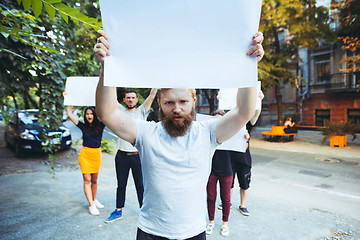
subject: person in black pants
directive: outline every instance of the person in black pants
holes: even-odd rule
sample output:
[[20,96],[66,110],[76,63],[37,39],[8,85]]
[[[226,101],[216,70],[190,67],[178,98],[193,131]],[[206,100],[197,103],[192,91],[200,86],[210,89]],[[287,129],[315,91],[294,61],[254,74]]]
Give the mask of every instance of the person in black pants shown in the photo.
[[[135,148],[128,142],[118,137],[118,151],[115,158],[115,162],[117,181],[116,208],[106,220],[105,223],[109,223],[117,220],[122,217],[122,209],[125,204],[126,188],[130,169],[131,169],[137,193],[138,201],[141,209],[143,198],[143,194],[144,190],[140,159],[136,148]],[[146,119],[153,101],[157,93],[157,89],[153,88],[144,103],[137,108],[138,98],[137,93],[131,89],[126,90],[124,96],[123,100],[125,107],[118,103],[118,108],[133,118],[138,119]]]
[[[248,132],[248,136],[245,137],[248,139],[246,153],[231,151],[230,154],[233,168],[234,172],[232,188],[234,187],[235,174],[237,175],[240,188],[240,202],[239,211],[245,216],[249,216],[250,214],[245,205],[247,200],[250,184],[251,179],[251,175],[252,161],[250,152],[249,145],[250,136],[252,128],[256,123],[260,115],[261,111],[261,107],[255,111],[255,114],[246,125],[246,128]],[[262,100],[264,96],[263,92],[261,90],[259,93],[259,98]]]

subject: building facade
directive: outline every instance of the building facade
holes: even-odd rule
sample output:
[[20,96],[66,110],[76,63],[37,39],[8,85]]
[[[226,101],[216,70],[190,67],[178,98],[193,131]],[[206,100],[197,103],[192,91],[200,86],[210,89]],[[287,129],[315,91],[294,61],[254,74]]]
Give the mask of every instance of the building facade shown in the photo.
[[330,123],[344,123],[349,121],[360,125],[360,93],[359,89],[360,79],[360,72],[354,72],[346,73],[339,70],[347,67],[340,61],[345,57],[347,53],[341,49],[341,45],[337,42],[334,44],[325,44],[312,51],[308,51],[308,64],[300,67],[303,68],[308,68],[305,86],[301,86],[300,94],[301,98],[301,108],[299,109],[301,113],[301,124],[308,126],[326,126]]
[[[291,116],[295,119],[296,123],[305,127],[319,127],[328,126],[329,123],[342,123],[351,122],[356,124],[360,124],[360,71],[346,72],[340,70],[348,68],[347,63],[343,61],[348,55],[355,53],[344,51],[341,47],[341,43],[338,41],[334,43],[328,43],[320,42],[314,50],[310,50],[306,48],[300,48],[299,51],[300,62],[292,64],[292,68],[298,78],[297,84],[293,85],[283,85],[282,88],[284,118]],[[259,121],[263,126],[268,124],[275,125],[277,122],[277,110],[275,96],[273,89],[269,89],[266,93],[263,102],[263,110]],[[337,16],[337,9],[332,9],[330,13],[330,26],[333,31],[337,31],[339,27],[339,22]]]

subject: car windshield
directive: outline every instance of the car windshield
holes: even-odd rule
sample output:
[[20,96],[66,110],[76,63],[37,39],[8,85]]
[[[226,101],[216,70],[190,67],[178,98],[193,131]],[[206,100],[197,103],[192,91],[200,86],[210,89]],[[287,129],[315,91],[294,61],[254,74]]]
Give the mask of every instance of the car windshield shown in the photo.
[[18,114],[20,121],[24,124],[30,124],[37,123],[38,121],[38,112],[21,112]]

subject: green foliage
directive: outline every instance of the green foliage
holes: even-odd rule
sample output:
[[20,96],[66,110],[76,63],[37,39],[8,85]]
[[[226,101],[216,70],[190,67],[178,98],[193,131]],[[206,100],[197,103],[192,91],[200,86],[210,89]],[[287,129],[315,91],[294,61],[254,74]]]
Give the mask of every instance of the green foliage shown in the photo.
[[[282,103],[282,96],[281,87],[285,84],[294,84],[296,77],[289,64],[299,61],[298,50],[299,47],[306,47],[313,48],[319,40],[335,41],[335,35],[330,29],[328,23],[328,10],[324,7],[315,7],[315,0],[263,0],[262,9],[262,13],[260,23],[260,31],[264,33],[264,40],[263,45],[266,53],[262,61],[259,62],[259,78],[262,82],[264,89],[274,87],[278,110],[278,121],[282,120],[283,116]],[[285,36],[283,42],[279,37],[281,33]]]
[[69,17],[78,27],[80,22],[92,28],[97,31],[102,27],[101,23],[98,19],[89,17],[81,13],[79,9],[73,8],[66,5],[62,3],[62,0],[17,0],[18,4],[23,3],[24,11],[28,11],[31,6],[35,18],[39,17],[41,13],[44,5],[44,7],[47,13],[51,20],[54,20],[56,12],[61,16],[66,23],[68,23]]
[[114,143],[115,143],[113,139],[111,140],[110,140],[107,138],[103,138],[101,142],[101,151],[104,152],[108,153],[112,153],[116,148],[114,145]]
[[[338,63],[346,67],[339,70],[348,73],[360,72],[360,7],[360,1],[356,0],[346,0],[339,3],[335,2],[333,4],[334,9],[340,9],[339,15],[340,27],[338,31],[338,38],[341,43],[341,48],[347,53],[343,59]],[[360,90],[358,84],[356,88],[359,93]]]
[[[141,105],[149,95],[151,91],[151,89],[149,88],[130,88],[137,92],[139,102],[138,105]],[[124,88],[118,87],[117,90],[117,99],[119,103],[123,103],[123,99],[125,91],[126,90],[129,88]],[[153,105],[155,109],[156,107],[157,109],[157,101],[153,101],[152,107]]]
[[76,140],[72,142],[73,147],[74,146],[77,146],[82,144],[82,139],[78,139],[80,140]]
[[[1,4],[0,13],[1,20],[0,27],[0,32],[6,40],[10,37],[32,46],[48,52],[58,52],[54,49],[45,47],[41,44],[35,44],[39,41],[29,41],[26,37],[32,36],[40,38],[45,36],[34,34],[31,28],[27,30],[19,26],[15,26],[12,24],[16,18],[20,18],[27,19],[31,21],[32,28],[38,27],[35,20],[38,18],[44,6],[48,15],[51,20],[55,20],[56,12],[58,12],[62,19],[68,24],[69,17],[78,27],[80,22],[86,26],[92,28],[96,31],[102,28],[102,23],[97,18],[89,17],[81,13],[79,9],[73,8],[63,4],[61,0],[17,0],[18,4],[24,6],[24,11],[15,9],[7,8],[6,4]],[[5,52],[13,54],[13,55],[24,59],[25,57],[9,49],[0,47],[0,52]],[[26,13],[30,8],[31,7],[34,16]]]
[[55,170],[54,172],[55,168],[56,158],[54,154],[50,154],[49,156],[50,166],[51,169],[48,171],[51,175],[52,173],[52,177],[55,178]]
[[[36,28],[39,26],[35,22],[35,18],[32,16],[20,10],[14,9],[9,9],[3,8],[3,5],[0,5],[0,15],[1,19],[0,28],[1,35],[7,40],[10,38],[40,49],[44,51],[53,52],[58,52],[52,48],[48,48],[39,44],[37,44],[33,41],[29,40],[29,37],[42,38],[43,36],[35,34],[33,31],[28,30],[28,28],[21,27],[21,19],[28,22],[30,27]],[[5,52],[10,53],[16,56],[25,59],[27,58],[11,50],[0,47],[0,52],[4,51]]]
[[348,36],[351,37],[356,37],[360,38],[360,1],[358,0],[345,0],[341,2],[338,2],[340,3],[334,1],[331,5],[335,7],[333,8],[338,8],[340,9],[339,20],[341,25],[339,30],[338,32],[339,36],[344,37]]
[[356,133],[360,131],[360,126],[352,123],[350,122],[346,122],[348,123],[335,123],[337,124],[330,123],[328,127],[324,128],[322,131],[322,135],[324,135],[322,142],[323,145],[327,140],[329,140],[331,136],[338,136],[351,135],[353,136],[352,141],[356,139]]
[[[74,6],[75,11],[61,5],[62,0],[44,1],[26,1],[2,0],[0,4],[0,86],[0,108],[5,115],[11,109],[26,109],[35,108],[40,110],[39,123],[47,130],[53,128],[55,122],[61,119],[63,110],[63,99],[62,94],[67,76],[93,76],[99,73],[99,64],[94,58],[92,48],[97,36],[95,29],[88,27],[92,24],[83,24],[77,25],[75,18],[79,18],[79,22],[84,22],[88,18],[80,18],[78,13],[89,16],[99,25],[100,12],[94,0],[83,0],[80,5],[74,0],[66,0],[67,6]],[[51,142],[43,149],[52,155],[56,150]],[[63,18],[66,14],[71,21],[65,22]],[[46,141],[46,135],[43,135],[44,141]]]

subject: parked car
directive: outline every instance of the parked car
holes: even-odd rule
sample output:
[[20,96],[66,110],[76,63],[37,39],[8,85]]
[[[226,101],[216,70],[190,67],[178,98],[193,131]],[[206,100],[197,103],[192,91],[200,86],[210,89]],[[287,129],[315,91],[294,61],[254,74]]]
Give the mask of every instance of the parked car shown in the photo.
[[[39,134],[45,131],[38,123],[39,110],[35,109],[28,110],[17,110],[13,112],[12,117],[7,126],[5,132],[5,141],[7,146],[11,147],[15,150],[16,156],[21,157],[27,152],[43,152],[43,145],[48,145],[48,142],[44,142],[40,139]],[[65,149],[70,147],[72,143],[71,135],[70,130],[59,123],[58,125],[59,127],[50,131],[46,133],[51,139],[50,141],[55,144],[56,148],[60,149]]]

